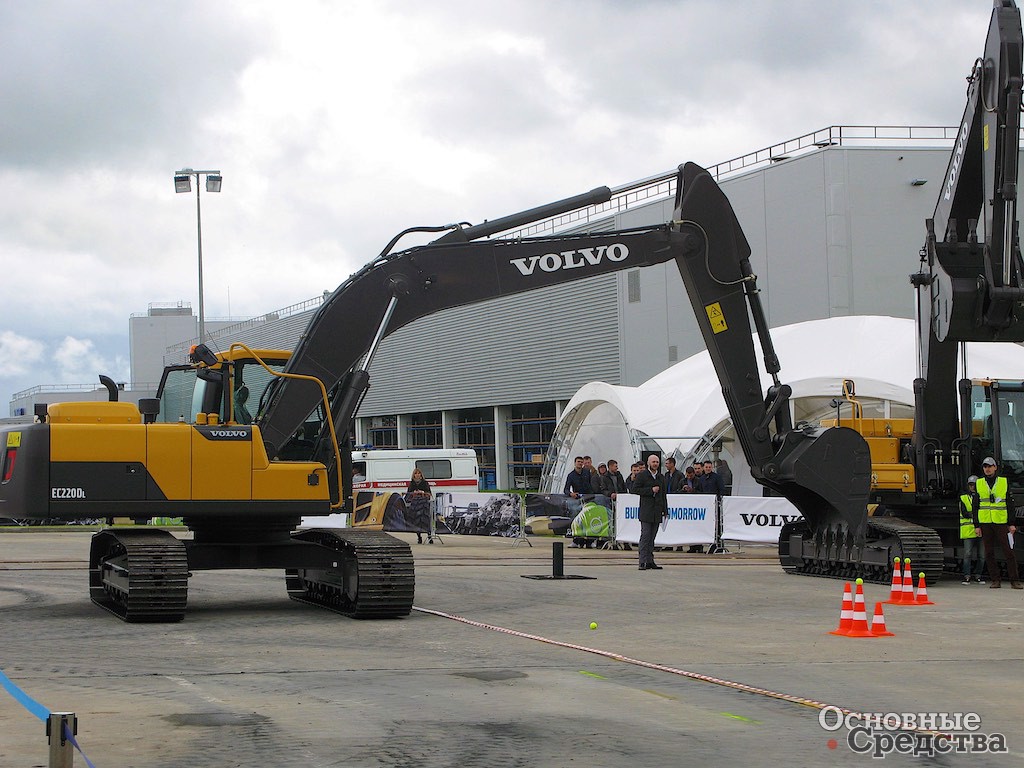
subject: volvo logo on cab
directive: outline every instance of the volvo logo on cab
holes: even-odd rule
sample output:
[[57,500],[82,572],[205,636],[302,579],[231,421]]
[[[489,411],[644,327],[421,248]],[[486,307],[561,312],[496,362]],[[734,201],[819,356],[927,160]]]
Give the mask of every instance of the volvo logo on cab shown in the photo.
[[629,255],[629,249],[625,244],[619,243],[610,244],[557,253],[551,253],[523,258],[511,259],[510,264],[514,265],[524,277],[532,275],[538,267],[544,272],[552,272],[589,266],[598,266],[605,258],[613,262],[621,262],[627,259]]
[[248,427],[237,428],[223,427],[197,427],[197,429],[206,439],[211,440],[246,441],[251,440],[251,429]]

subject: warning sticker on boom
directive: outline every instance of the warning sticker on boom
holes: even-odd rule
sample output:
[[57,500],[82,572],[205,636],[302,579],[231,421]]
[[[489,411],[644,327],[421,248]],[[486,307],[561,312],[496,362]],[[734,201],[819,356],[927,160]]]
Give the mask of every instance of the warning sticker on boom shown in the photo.
[[710,322],[713,333],[717,334],[724,331],[729,330],[719,302],[716,302],[705,306],[706,313]]

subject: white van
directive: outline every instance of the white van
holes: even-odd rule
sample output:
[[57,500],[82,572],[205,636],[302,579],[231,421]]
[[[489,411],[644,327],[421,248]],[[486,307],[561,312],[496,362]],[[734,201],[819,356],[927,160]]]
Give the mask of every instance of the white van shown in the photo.
[[351,492],[355,512],[353,520],[346,520],[347,515],[337,514],[321,517],[304,517],[300,527],[335,527],[351,525],[382,530],[388,515],[388,511],[401,501],[415,468],[419,468],[435,494],[442,492],[478,492],[478,466],[476,452],[471,448],[454,449],[368,450],[352,452],[353,472],[353,486]]
[[451,449],[370,450],[352,452],[353,472],[353,495],[361,492],[397,491],[404,492],[412,476],[413,471],[418,468],[431,486],[435,494],[439,492],[476,492],[478,488],[478,465],[475,450],[467,448]]

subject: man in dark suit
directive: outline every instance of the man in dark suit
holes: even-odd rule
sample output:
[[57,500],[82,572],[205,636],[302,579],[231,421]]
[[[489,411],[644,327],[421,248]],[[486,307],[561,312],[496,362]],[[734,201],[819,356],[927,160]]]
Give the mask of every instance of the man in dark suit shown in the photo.
[[683,492],[683,488],[686,478],[676,467],[676,460],[672,456],[665,459],[665,485],[667,494],[677,494]]
[[608,475],[608,483],[611,491],[610,496],[613,501],[617,498],[617,494],[627,492],[625,481],[621,473],[618,469],[618,465],[617,461],[613,459],[609,459],[607,463]]
[[654,543],[658,526],[668,514],[668,509],[664,475],[660,473],[660,459],[655,453],[648,457],[646,468],[637,473],[633,485],[633,492],[639,496],[639,520],[641,524],[641,534],[638,548],[639,554],[639,570],[660,570],[662,567],[654,563]]

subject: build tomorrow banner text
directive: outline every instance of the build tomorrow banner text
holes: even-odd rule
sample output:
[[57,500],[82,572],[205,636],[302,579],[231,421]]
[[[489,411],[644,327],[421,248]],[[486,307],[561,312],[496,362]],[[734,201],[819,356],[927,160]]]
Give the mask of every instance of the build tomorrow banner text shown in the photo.
[[[684,494],[669,494],[668,499],[669,515],[667,521],[658,527],[654,546],[677,546],[693,544],[711,544],[715,542],[716,524],[716,497],[712,495]],[[618,494],[616,499],[615,518],[615,541],[637,544],[639,541],[641,528],[639,520],[639,496],[632,494]]]

